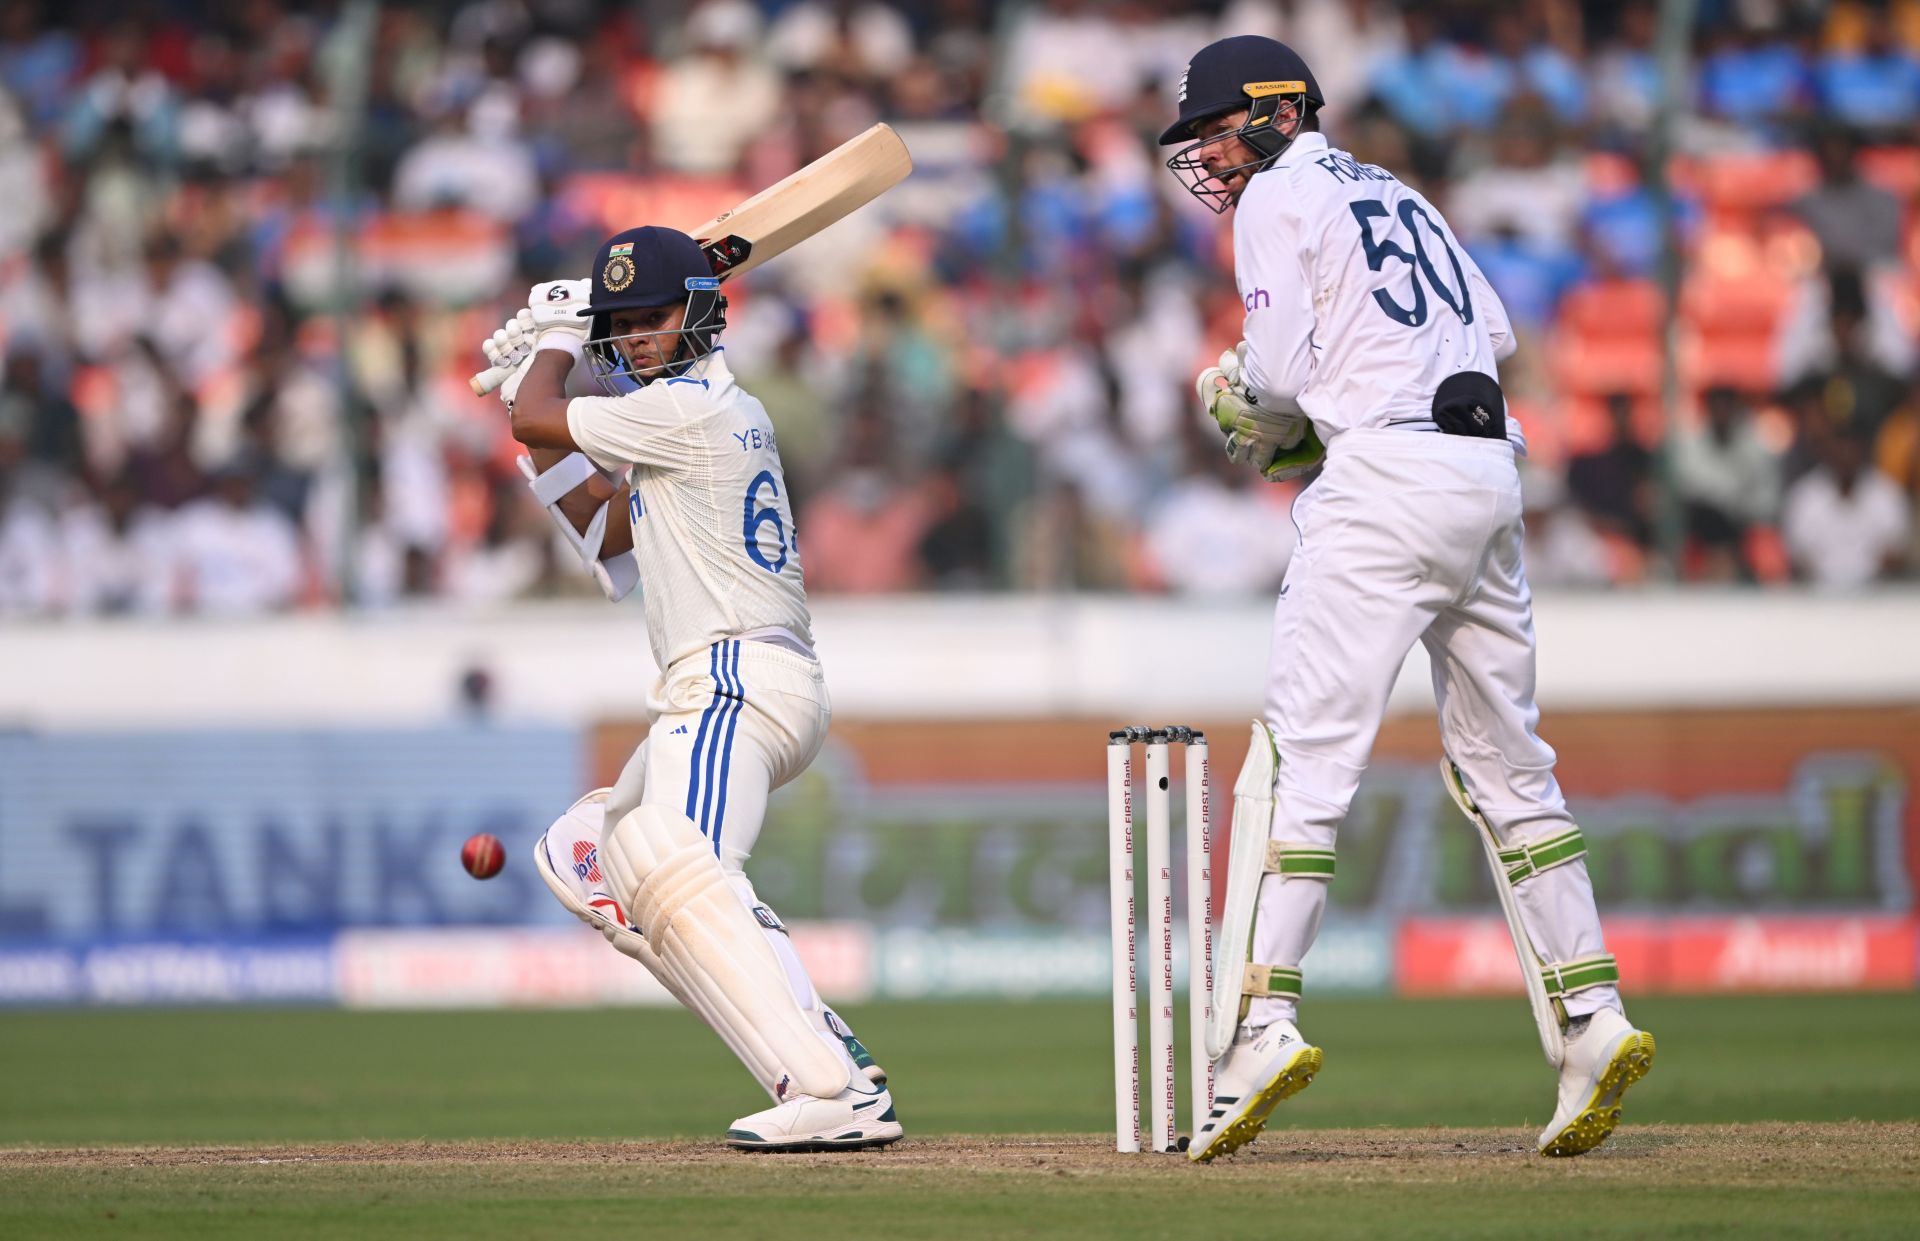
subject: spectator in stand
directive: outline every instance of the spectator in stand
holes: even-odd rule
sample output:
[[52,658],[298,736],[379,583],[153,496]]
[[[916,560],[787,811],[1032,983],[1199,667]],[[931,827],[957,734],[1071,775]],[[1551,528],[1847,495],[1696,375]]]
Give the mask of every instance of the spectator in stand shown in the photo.
[[31,343],[55,369],[64,372],[76,348],[70,308],[72,293],[67,252],[70,236],[56,227],[41,234],[33,246],[30,260],[13,263],[11,272],[0,266],[0,324],[4,324],[9,348]]
[[[1827,305],[1823,331],[1807,331],[1801,326],[1814,305],[1786,318],[1779,329],[1781,348],[1791,351],[1780,368],[1787,381],[1810,380],[1818,385],[1831,424],[1871,437],[1904,396],[1904,387],[1893,373],[1911,364],[1911,341],[1889,342],[1889,327],[1898,330],[1895,309],[1882,299],[1869,300],[1870,281],[1857,270],[1841,269],[1830,272],[1824,284]],[[1887,356],[1899,345],[1905,345],[1904,355]]]
[[170,232],[161,232],[148,243],[145,256],[146,296],[142,316],[160,353],[172,371],[188,386],[199,386],[233,365],[237,358],[236,321],[238,305],[229,280],[212,263],[185,255],[179,239]]
[[178,542],[169,515],[142,502],[140,487],[130,473],[123,472],[102,485],[93,501],[71,505],[60,519],[59,551],[64,610],[76,614],[125,614],[160,615],[175,609]]
[[869,79],[881,79],[914,56],[913,28],[898,8],[871,0],[800,0],[783,10],[768,32],[766,46],[772,60],[786,70],[804,69],[856,73]]
[[1814,99],[1811,68],[1797,49],[1771,24],[1776,12],[1767,10],[1744,23],[1724,25],[1710,32],[1711,48],[1700,66],[1700,98],[1705,111],[1724,120],[1757,127],[1802,113]]
[[83,446],[79,413],[53,376],[47,376],[40,353],[24,347],[7,357],[0,393],[0,420],[21,429],[26,457],[42,470],[63,474],[75,474],[84,467]]
[[734,172],[749,141],[773,122],[786,107],[779,74],[757,56],[763,23],[759,11],[745,0],[705,0],[687,16],[683,31],[689,51],[669,64],[659,76],[652,98],[652,147],[659,160],[669,168],[688,173],[723,174]]
[[1538,10],[1506,5],[1494,7],[1490,23],[1494,92],[1499,102],[1506,105],[1523,96],[1544,101],[1560,124],[1572,126],[1582,123],[1587,116],[1587,95],[1581,65],[1547,39],[1533,16]]
[[1521,98],[1505,109],[1495,130],[1491,163],[1460,176],[1446,202],[1447,215],[1463,241],[1470,246],[1503,230],[1521,237],[1547,262],[1564,262],[1573,259],[1577,225],[1588,194],[1586,177],[1578,162],[1556,150],[1553,116],[1536,100]]
[[395,206],[416,211],[453,206],[465,207],[507,224],[530,212],[540,183],[531,150],[515,136],[502,117],[487,117],[484,132],[451,106],[437,117],[431,132],[398,161],[391,193]]
[[35,496],[31,481],[33,467],[26,454],[28,429],[24,410],[17,406],[0,406],[0,617],[41,615],[51,612],[57,604],[57,533],[46,502]]
[[56,122],[64,109],[69,89],[83,62],[84,52],[78,40],[65,29],[46,27],[45,5],[34,0],[9,0],[0,11],[0,83],[23,104],[29,121],[37,128],[44,129]]
[[1820,169],[1820,184],[1796,200],[1791,209],[1820,242],[1822,262],[1829,269],[1866,270],[1879,263],[1898,259],[1901,236],[1902,204],[1895,194],[1862,178],[1858,170],[1859,143],[1845,128],[1830,126],[1819,131],[1812,148]]
[[1635,142],[1649,130],[1656,115],[1660,93],[1659,69],[1654,54],[1658,10],[1652,0],[1630,0],[1617,8],[1614,32],[1589,63],[1588,92],[1595,120],[1603,132],[1617,141]]
[[1467,244],[1472,256],[1488,280],[1497,289],[1510,321],[1521,331],[1530,333],[1546,329],[1556,316],[1562,296],[1582,278],[1585,269],[1576,250],[1545,245],[1524,236],[1510,222],[1501,222],[1482,240]]
[[1246,598],[1270,596],[1279,586],[1295,547],[1295,528],[1262,492],[1267,486],[1253,472],[1227,461],[1216,442],[1190,431],[1184,438],[1188,468],[1149,514],[1143,536],[1155,576],[1172,593],[1189,597]]
[[1653,453],[1641,443],[1634,426],[1634,397],[1628,393],[1616,393],[1605,398],[1609,434],[1607,443],[1598,449],[1573,455],[1567,469],[1567,486],[1573,497],[1599,531],[1621,537],[1642,550],[1650,545],[1652,509]]
[[1920,59],[1898,42],[1887,2],[1864,6],[1865,30],[1861,47],[1827,53],[1816,70],[1821,109],[1847,125],[1886,138],[1913,137],[1915,116],[1920,113]]
[[1787,493],[1782,524],[1787,547],[1797,574],[1822,589],[1851,589],[1900,574],[1904,566],[1911,536],[1909,505],[1899,488],[1869,463],[1865,441],[1855,433],[1840,433],[1828,440],[1823,464],[1800,479]]
[[46,160],[37,148],[19,107],[4,88],[0,88],[0,262],[29,250],[55,210]]
[[176,524],[183,585],[192,609],[210,615],[241,617],[288,609],[297,601],[302,578],[301,552],[296,528],[281,512],[256,499],[254,480],[242,469],[229,465],[215,473],[211,495],[181,509]]
[[71,95],[62,122],[62,145],[68,157],[83,161],[108,145],[117,131],[125,134],[140,155],[163,167],[170,166],[177,153],[178,94],[163,72],[146,60],[148,32],[137,17],[123,16],[111,24],[95,41],[96,66],[92,74]]
[[1770,525],[1776,520],[1781,492],[1780,461],[1758,432],[1746,396],[1732,387],[1716,386],[1704,392],[1702,421],[1677,435],[1672,451],[1673,484],[1683,507],[1686,531],[1701,559],[1701,575],[1709,580],[1754,580],[1756,574],[1746,546],[1751,528]]
[[1524,552],[1528,578],[1533,585],[1548,587],[1605,587],[1616,578],[1608,545],[1580,510],[1567,502],[1565,483],[1549,468],[1525,465],[1522,474],[1525,535]]
[[1486,75],[1451,42],[1443,37],[1439,18],[1422,4],[1404,9],[1405,49],[1379,61],[1369,85],[1371,93],[1401,126],[1428,143],[1443,143],[1458,130],[1474,123],[1491,123],[1498,104]]
[[919,553],[936,515],[923,488],[905,486],[899,479],[891,428],[882,408],[870,397],[853,414],[846,431],[846,441],[830,487],[805,506],[796,519],[809,588],[818,593],[874,594],[903,591],[920,585]]
[[[1875,443],[1874,458],[1880,471],[1893,481],[1907,499],[1910,513],[1920,511],[1920,370],[1910,380],[1906,399],[1883,424]],[[1920,522],[1914,522],[1915,539],[1907,562],[1920,570]]]
[[481,539],[453,556],[447,570],[446,595],[468,605],[494,606],[528,594],[539,580],[543,569],[542,536],[525,523],[526,510],[517,503],[518,486],[504,479],[496,484]]

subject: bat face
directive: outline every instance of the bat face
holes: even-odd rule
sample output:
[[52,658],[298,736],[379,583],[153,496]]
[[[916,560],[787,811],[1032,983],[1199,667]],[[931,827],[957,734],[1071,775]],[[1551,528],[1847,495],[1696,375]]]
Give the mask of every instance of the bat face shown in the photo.
[[721,215],[688,231],[705,248],[716,275],[728,280],[783,252],[848,215],[906,177],[912,168],[911,156],[898,136],[886,124],[877,125]]

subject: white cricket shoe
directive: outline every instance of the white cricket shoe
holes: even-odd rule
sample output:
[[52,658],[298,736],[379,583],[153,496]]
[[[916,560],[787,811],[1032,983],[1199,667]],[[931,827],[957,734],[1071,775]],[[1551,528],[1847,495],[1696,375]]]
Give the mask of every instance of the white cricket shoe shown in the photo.
[[829,1099],[796,1094],[773,1107],[735,1120],[726,1132],[726,1144],[741,1150],[790,1152],[855,1150],[884,1146],[900,1140],[903,1135],[888,1089],[855,1079],[860,1083]]
[[1583,1030],[1568,1039],[1560,1074],[1557,1109],[1550,1123],[1540,1134],[1536,1144],[1541,1155],[1568,1157],[1582,1154],[1600,1145],[1612,1133],[1621,1116],[1620,1100],[1628,1088],[1649,1073],[1655,1052],[1654,1036],[1633,1027],[1619,1012],[1603,1008],[1591,1015]]
[[1254,1140],[1262,1131],[1270,1114],[1279,1103],[1304,1089],[1323,1066],[1323,1050],[1305,1042],[1293,1022],[1280,1019],[1252,1036],[1242,1031],[1216,1066],[1214,1104],[1206,1122],[1191,1139],[1187,1155],[1192,1162],[1206,1162],[1234,1151]]

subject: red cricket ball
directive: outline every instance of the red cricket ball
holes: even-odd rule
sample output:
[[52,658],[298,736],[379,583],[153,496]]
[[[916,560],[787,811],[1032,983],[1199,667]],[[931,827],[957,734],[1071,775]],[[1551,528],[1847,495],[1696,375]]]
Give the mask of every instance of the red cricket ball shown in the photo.
[[470,875],[477,879],[485,880],[497,875],[503,868],[505,861],[505,849],[498,837],[488,833],[480,833],[469,838],[461,849],[461,862]]

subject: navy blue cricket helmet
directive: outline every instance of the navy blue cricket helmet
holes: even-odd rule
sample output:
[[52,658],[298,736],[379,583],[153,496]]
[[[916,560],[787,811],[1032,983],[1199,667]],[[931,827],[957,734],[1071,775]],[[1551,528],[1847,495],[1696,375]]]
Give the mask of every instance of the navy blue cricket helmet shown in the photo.
[[592,268],[590,305],[580,313],[591,318],[587,342],[603,387],[643,384],[661,376],[632,374],[610,330],[612,312],[685,303],[686,311],[679,333],[681,340],[666,373],[676,373],[713,350],[716,339],[725,326],[726,299],[719,292],[720,283],[704,250],[692,237],[674,229],[645,225],[615,234],[599,246]]
[[[1284,152],[1307,117],[1326,103],[1305,59],[1286,45],[1266,36],[1244,35],[1220,39],[1199,50],[1191,59],[1179,85],[1179,117],[1159,136],[1161,146],[1189,142],[1166,163],[1199,199],[1221,212],[1238,197],[1200,163],[1199,149],[1232,137],[1242,140],[1259,158],[1223,172],[1257,171],[1269,165]],[[1204,120],[1245,109],[1248,117],[1236,130],[1196,140],[1195,126]]]

